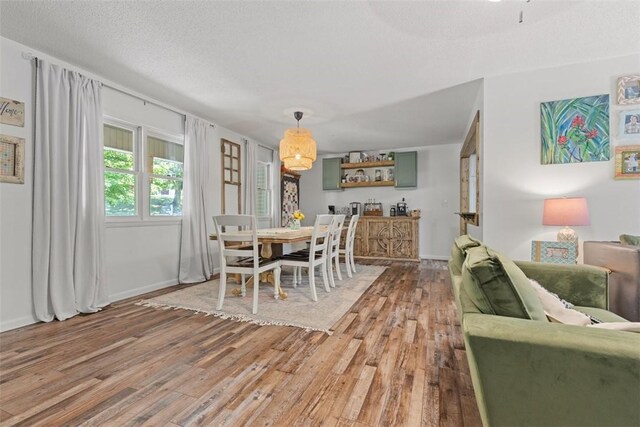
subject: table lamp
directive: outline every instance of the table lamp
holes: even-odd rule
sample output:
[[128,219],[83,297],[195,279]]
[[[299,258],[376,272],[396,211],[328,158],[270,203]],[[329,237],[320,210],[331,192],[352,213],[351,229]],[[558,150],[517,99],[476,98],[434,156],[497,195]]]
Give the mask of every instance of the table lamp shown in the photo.
[[581,197],[574,198],[553,198],[544,200],[543,225],[560,226],[564,227],[557,233],[557,241],[567,241],[577,243],[578,237],[575,231],[568,226],[582,226],[590,224],[588,208],[586,199]]

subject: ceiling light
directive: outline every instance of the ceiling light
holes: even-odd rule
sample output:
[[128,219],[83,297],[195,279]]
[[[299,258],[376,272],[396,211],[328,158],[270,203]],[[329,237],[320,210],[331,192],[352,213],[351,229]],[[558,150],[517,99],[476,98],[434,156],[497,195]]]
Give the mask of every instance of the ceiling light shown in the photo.
[[297,128],[290,128],[285,131],[284,138],[280,141],[279,150],[279,154],[280,160],[284,162],[285,168],[296,171],[308,170],[312,168],[312,164],[316,159],[317,155],[316,142],[312,137],[311,132],[307,129],[299,128],[299,120],[303,117],[303,113],[298,111],[294,113],[294,117],[298,122]]

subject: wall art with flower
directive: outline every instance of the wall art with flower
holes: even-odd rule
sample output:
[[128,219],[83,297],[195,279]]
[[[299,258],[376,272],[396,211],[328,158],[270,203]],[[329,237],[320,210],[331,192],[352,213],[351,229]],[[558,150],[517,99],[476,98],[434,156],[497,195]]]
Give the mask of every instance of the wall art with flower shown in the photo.
[[542,141],[541,164],[551,164],[578,163],[597,161],[608,161],[610,157],[609,124],[609,95],[600,95],[587,97],[547,102],[541,103],[541,137]]

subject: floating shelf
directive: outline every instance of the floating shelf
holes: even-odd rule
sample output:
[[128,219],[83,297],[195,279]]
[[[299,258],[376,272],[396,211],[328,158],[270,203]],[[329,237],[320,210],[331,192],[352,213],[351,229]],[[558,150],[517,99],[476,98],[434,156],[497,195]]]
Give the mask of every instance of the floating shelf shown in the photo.
[[353,182],[341,183],[341,188],[345,188],[366,187],[376,187],[391,186],[395,186],[395,181],[371,181],[367,182]]
[[351,163],[341,163],[341,169],[354,169],[367,168],[384,167],[395,166],[395,160],[386,160],[382,161],[367,162]]
[[455,214],[460,216],[463,219],[470,222],[474,222],[475,221],[477,217],[477,213],[475,212],[455,212]]

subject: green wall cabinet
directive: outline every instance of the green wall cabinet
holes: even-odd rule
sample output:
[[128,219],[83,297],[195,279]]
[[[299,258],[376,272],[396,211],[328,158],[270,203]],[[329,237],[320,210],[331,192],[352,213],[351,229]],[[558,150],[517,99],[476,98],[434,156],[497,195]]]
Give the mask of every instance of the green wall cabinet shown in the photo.
[[413,188],[417,187],[417,151],[412,151],[410,152],[395,152],[395,173],[396,181],[395,188]]
[[330,190],[334,191],[341,190],[341,176],[342,172],[341,167],[341,157],[335,158],[322,158],[322,182],[323,190]]

